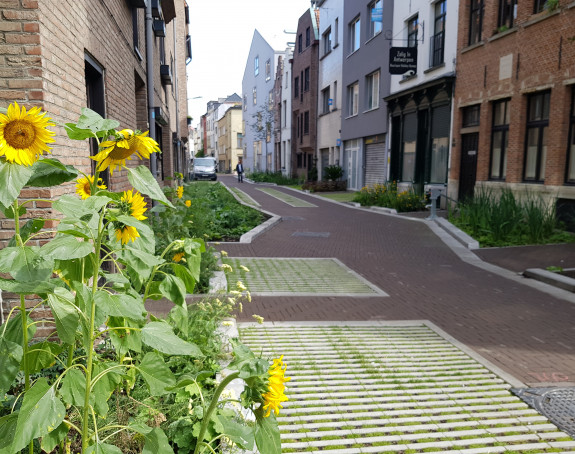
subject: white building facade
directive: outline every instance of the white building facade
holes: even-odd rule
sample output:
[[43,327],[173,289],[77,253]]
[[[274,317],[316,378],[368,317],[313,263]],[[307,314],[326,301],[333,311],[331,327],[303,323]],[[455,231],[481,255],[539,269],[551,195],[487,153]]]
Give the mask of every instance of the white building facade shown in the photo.
[[325,167],[329,165],[343,165],[343,149],[341,145],[342,79],[343,46],[339,45],[339,40],[343,35],[343,8],[344,0],[323,0],[318,2],[320,18],[319,23],[320,47],[319,51],[318,88],[319,94],[318,98],[317,145],[318,180],[322,180]]
[[280,155],[280,169],[283,175],[288,177],[292,175],[291,160],[292,118],[291,114],[292,90],[292,75],[290,62],[293,57],[293,48],[287,48],[283,53],[282,84],[281,94],[280,137],[281,146]]

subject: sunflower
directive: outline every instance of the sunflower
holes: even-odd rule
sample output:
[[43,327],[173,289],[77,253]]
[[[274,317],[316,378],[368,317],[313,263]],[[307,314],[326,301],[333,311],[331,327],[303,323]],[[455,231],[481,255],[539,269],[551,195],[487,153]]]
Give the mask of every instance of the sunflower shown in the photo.
[[268,381],[268,391],[261,396],[264,398],[263,410],[265,411],[265,417],[268,417],[273,409],[275,415],[279,415],[279,408],[283,408],[280,402],[284,402],[288,400],[284,393],[285,391],[285,387],[284,383],[290,380],[290,378],[284,376],[286,367],[282,360],[283,360],[283,354],[281,357],[273,360],[273,362],[268,371],[269,376]]
[[134,154],[140,158],[145,159],[149,158],[151,153],[160,151],[158,144],[155,140],[147,136],[148,132],[142,133],[139,131],[133,131],[129,129],[124,129],[117,133],[114,139],[102,142],[100,145],[101,150],[98,154],[91,158],[99,163],[97,169],[98,171],[102,171],[109,167],[112,174],[114,169],[125,165],[126,160],[131,160],[131,156]]
[[[146,203],[142,195],[137,192],[135,193],[131,190],[123,193],[119,207],[121,214],[132,216],[138,220],[144,220],[148,218],[142,215],[146,210]],[[117,240],[124,244],[125,244],[129,241],[135,241],[136,238],[140,236],[136,228],[119,222],[115,223],[116,230],[115,232]]]
[[183,186],[178,186],[177,189],[176,194],[177,192],[177,197],[181,199],[183,197],[183,193],[184,189]]
[[191,207],[191,200],[187,200],[186,199],[185,204],[187,207]]
[[[87,176],[78,179],[76,185],[76,194],[80,195],[83,200],[91,196],[91,188],[94,181],[94,176]],[[98,178],[97,188],[102,189],[107,189],[102,179]]]
[[179,252],[175,254],[172,259],[175,262],[179,262],[184,258],[185,254],[184,252]]
[[8,162],[26,166],[31,166],[37,161],[44,151],[49,152],[50,148],[46,144],[56,141],[51,137],[56,134],[46,128],[55,125],[50,118],[45,117],[46,112],[42,113],[40,107],[33,107],[27,112],[25,107],[20,108],[15,101],[14,104],[10,104],[5,115],[0,112],[0,156],[5,156]]

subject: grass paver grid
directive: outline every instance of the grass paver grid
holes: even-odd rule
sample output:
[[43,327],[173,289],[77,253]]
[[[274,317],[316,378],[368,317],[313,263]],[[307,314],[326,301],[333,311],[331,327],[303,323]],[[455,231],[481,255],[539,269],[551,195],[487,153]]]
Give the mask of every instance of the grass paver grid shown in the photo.
[[[280,294],[347,295],[364,296],[385,295],[385,293],[368,283],[338,261],[334,259],[298,258],[236,258],[226,257],[223,262],[230,265],[233,271],[227,274],[227,278],[230,289],[238,280],[242,281],[252,294]],[[249,272],[242,270],[241,265],[248,268]]]
[[256,189],[267,194],[293,207],[316,207],[318,206],[304,200],[278,190],[270,188],[258,188]]
[[379,326],[368,329],[360,327],[293,326],[243,326],[239,324],[241,341],[265,357],[283,356],[288,366],[286,375],[292,377],[286,392],[289,398],[278,418],[282,441],[282,452],[347,454],[367,452],[409,454],[429,453],[474,454],[502,452],[528,454],[558,452],[567,453],[575,450],[575,441],[509,391],[510,385],[474,359],[424,325],[400,328]]
[[248,205],[256,207],[259,207],[260,205],[256,200],[243,191],[237,188],[233,187],[228,187],[240,200]]

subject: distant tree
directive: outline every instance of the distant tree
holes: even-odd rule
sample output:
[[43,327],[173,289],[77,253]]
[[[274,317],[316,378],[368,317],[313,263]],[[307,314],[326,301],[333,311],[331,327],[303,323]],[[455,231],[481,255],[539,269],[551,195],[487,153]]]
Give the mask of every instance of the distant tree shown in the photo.
[[[272,139],[272,133],[274,121],[274,112],[266,105],[260,107],[256,113],[252,115],[253,121],[249,125],[254,134],[254,138],[261,143],[265,143],[265,158],[267,164],[268,144]],[[260,162],[256,162],[256,166],[259,166]],[[271,170],[266,168],[265,170]]]

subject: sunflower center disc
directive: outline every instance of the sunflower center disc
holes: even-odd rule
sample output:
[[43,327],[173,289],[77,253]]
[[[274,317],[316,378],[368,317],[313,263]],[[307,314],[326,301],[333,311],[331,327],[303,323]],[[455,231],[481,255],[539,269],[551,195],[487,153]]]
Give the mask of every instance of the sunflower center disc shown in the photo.
[[4,137],[8,145],[17,149],[26,149],[33,145],[36,135],[35,127],[30,122],[23,120],[14,120],[5,125],[4,131]]

